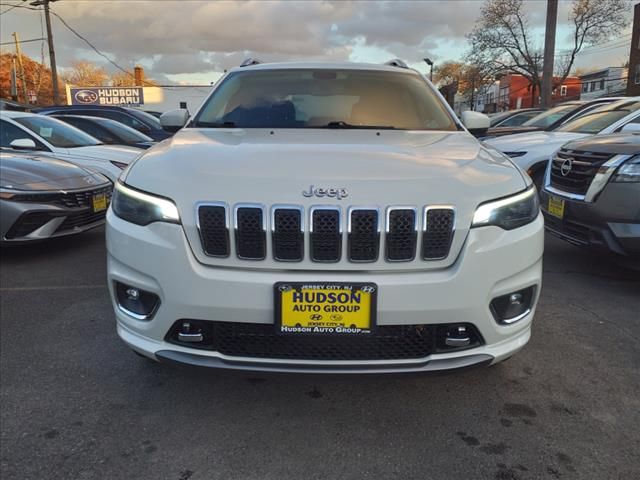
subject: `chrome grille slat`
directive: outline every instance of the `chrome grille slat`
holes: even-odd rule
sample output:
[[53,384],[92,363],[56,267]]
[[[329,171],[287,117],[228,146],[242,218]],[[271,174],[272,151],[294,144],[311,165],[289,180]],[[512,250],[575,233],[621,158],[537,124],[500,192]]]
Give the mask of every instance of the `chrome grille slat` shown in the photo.
[[348,215],[348,257],[351,262],[375,262],[378,258],[379,254],[380,232],[380,214],[379,209],[366,207],[350,207]]
[[417,210],[413,207],[389,207],[387,210],[386,235],[386,259],[391,262],[411,261],[415,259],[416,252],[417,230]]
[[330,263],[337,262],[341,259],[342,241],[341,211],[340,207],[322,206],[312,207],[310,211],[310,247],[311,259],[316,262],[325,262]]
[[230,252],[229,237],[229,224],[228,209],[225,203],[198,203],[197,210],[197,225],[204,251],[207,256],[220,257],[228,257]]
[[266,258],[266,223],[264,207],[260,205],[252,204],[240,204],[235,207],[234,212],[236,251],[238,257],[247,260],[262,260]]
[[275,260],[289,262],[293,262],[302,261],[304,254],[304,212],[302,207],[281,205],[272,207],[272,213],[271,222],[273,245],[273,256]]
[[455,225],[455,209],[450,206],[430,206],[425,208],[423,220],[422,257],[425,260],[438,260],[446,258],[448,256],[453,238]]

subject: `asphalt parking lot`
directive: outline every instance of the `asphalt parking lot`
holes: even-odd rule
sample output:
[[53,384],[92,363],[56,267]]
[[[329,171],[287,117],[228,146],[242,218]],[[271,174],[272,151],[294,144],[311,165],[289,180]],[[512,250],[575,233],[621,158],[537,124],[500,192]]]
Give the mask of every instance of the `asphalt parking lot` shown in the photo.
[[640,478],[640,277],[602,258],[548,237],[543,292],[531,341],[524,351],[502,365],[439,376],[366,377],[268,376],[228,374],[158,365],[135,356],[118,340],[106,289],[103,229],[73,238],[39,245],[2,250],[0,280],[1,306],[1,478],[6,479],[391,479],[621,479]]

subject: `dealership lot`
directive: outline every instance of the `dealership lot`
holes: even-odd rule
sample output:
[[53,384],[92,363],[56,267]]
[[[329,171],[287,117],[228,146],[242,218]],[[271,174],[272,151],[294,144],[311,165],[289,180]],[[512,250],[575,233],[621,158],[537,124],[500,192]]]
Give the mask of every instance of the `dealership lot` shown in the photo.
[[640,449],[638,386],[640,382],[640,320],[640,277],[613,264],[609,260],[547,237],[543,292],[529,346],[503,365],[440,376],[360,377],[287,376],[232,374],[157,365],[133,355],[117,338],[105,283],[104,231],[100,229],[81,236],[25,247],[3,248],[0,283],[1,299],[2,458],[1,478],[40,479],[194,479],[373,478],[428,479],[639,478],[640,470],[637,454]]

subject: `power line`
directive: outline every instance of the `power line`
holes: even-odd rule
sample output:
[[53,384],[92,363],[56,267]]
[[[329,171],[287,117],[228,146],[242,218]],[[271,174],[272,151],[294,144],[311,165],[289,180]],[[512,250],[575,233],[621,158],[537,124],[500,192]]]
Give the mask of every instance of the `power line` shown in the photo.
[[[113,60],[101,51],[87,39],[78,32],[72,27],[57,13],[50,9],[50,13],[57,17],[67,29],[68,29],[87,44],[92,49],[99,55],[107,60],[111,64],[119,70],[135,79],[135,77],[132,73],[119,65]],[[143,80],[144,83],[150,84],[150,82],[146,82]]]
[[[46,37],[42,37],[40,38],[31,39],[25,40],[20,40],[20,43],[25,43],[41,41],[46,40]],[[12,45],[15,43],[13,42],[2,42],[1,44],[0,42],[0,46],[5,45]]]

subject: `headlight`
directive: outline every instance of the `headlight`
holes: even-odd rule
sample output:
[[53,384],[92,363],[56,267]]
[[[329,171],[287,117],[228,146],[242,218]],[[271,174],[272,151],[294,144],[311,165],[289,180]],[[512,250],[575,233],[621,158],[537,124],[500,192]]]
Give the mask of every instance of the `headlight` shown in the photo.
[[176,205],[170,200],[138,191],[126,186],[120,182],[116,182],[115,188],[111,204],[112,209],[116,216],[135,224],[144,226],[157,221],[180,224],[180,218]]
[[525,151],[519,151],[517,152],[502,152],[506,155],[512,158],[515,158],[523,156],[527,154],[527,152]]
[[614,176],[612,180],[613,182],[628,183],[635,183],[640,182],[640,156],[639,156],[627,161],[619,168],[617,172]]
[[514,229],[534,221],[537,217],[539,212],[539,203],[536,189],[533,186],[525,191],[518,194],[497,200],[487,202],[478,206],[475,212],[472,223],[472,228],[477,227],[493,225],[508,230]]

